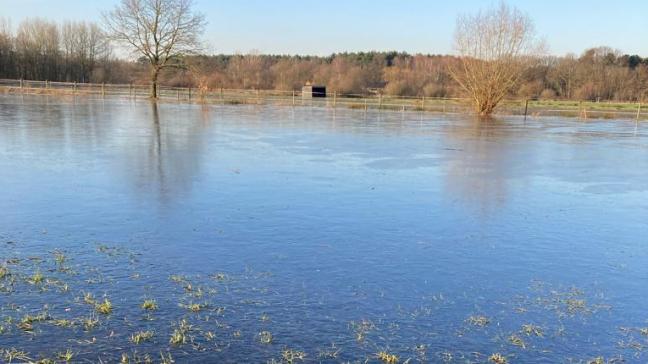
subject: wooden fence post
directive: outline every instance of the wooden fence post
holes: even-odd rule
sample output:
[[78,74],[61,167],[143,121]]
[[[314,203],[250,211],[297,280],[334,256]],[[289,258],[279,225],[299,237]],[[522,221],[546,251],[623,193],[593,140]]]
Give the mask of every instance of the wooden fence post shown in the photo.
[[292,106],[295,106],[296,100],[296,93],[294,89],[292,92]]
[[24,85],[23,84],[23,80],[21,77],[20,82],[20,88],[23,89]]
[[132,83],[133,82],[129,83],[129,97],[132,97]]
[[336,108],[337,94],[336,90],[335,92],[334,90],[333,99],[333,107]]
[[422,102],[421,107],[422,111],[425,111],[425,96],[422,96]]
[[76,95],[77,87],[77,83],[78,82],[74,81],[73,86],[73,94]]
[[527,98],[525,101],[524,119],[525,121],[527,120],[528,108],[529,101]]
[[103,99],[104,98],[105,98],[106,95],[105,90],[105,82],[102,82],[101,89]]
[[379,110],[382,109],[382,102],[383,104],[382,98],[382,94],[379,94]]
[[220,90],[220,94],[221,104],[225,105],[224,92],[223,87],[221,87]]
[[190,102],[191,99],[191,87],[188,87],[188,98]]
[[642,107],[642,100],[640,100],[638,106],[636,118],[637,121],[639,121]]

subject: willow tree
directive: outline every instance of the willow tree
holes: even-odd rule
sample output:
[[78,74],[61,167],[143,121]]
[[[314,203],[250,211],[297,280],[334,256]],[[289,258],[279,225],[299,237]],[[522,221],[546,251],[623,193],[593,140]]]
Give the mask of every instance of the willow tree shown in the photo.
[[449,69],[450,73],[457,83],[466,91],[473,102],[476,112],[481,116],[487,116],[493,113],[498,104],[515,88],[527,69],[531,67],[541,52],[542,46],[535,36],[534,25],[528,16],[516,9],[508,7],[505,3],[501,3],[499,7],[472,15],[465,15],[458,17],[455,35],[455,49],[459,57],[458,61]]
[[150,64],[151,97],[156,98],[158,94],[158,77],[163,69],[171,67],[182,67],[182,60],[185,55],[196,53],[201,48],[200,39],[206,23],[203,15],[192,10],[193,0],[123,0],[110,12],[104,14],[104,21],[111,39],[128,47],[133,53],[145,58]]

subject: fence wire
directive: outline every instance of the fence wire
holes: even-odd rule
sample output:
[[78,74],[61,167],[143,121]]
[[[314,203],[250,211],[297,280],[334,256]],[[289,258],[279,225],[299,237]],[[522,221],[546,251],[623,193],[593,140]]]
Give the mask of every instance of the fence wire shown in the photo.
[[[189,102],[230,105],[247,104],[257,105],[270,104],[275,105],[345,108],[367,110],[373,109],[401,111],[417,111],[460,114],[473,112],[471,100],[466,98],[453,98],[397,96],[374,94],[353,94],[329,92],[323,97],[317,97],[299,90],[261,90],[220,88],[216,89],[158,86],[158,98],[165,101]],[[648,109],[642,103],[618,102],[600,102],[565,100],[543,100],[507,99],[502,102],[497,111],[501,115],[523,115],[528,118],[547,116],[575,117],[583,119],[594,118],[648,120]],[[139,84],[107,84],[0,79],[0,90],[6,93],[46,94],[77,96],[121,97],[135,99],[149,98],[151,86]]]

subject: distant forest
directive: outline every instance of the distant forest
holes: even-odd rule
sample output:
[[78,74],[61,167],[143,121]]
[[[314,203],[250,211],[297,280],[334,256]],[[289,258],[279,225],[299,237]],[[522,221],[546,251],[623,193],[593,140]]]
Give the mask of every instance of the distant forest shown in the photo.
[[[457,61],[457,57],[446,55],[413,55],[395,52],[336,53],[327,57],[249,54],[202,56],[187,57],[184,62],[188,67],[165,70],[160,80],[161,85],[195,87],[199,84],[212,88],[297,90],[306,82],[326,85],[329,90],[349,94],[362,94],[380,92],[386,95],[444,97],[463,97],[462,91],[448,73],[448,65]],[[13,30],[9,23],[0,19],[0,78],[78,82],[147,84],[149,80],[149,66],[143,60],[131,61],[119,59],[98,24],[80,22],[58,23],[41,19],[24,20]],[[523,98],[635,101],[643,98],[648,88],[648,58],[628,54],[606,47],[588,49],[581,55],[543,57],[538,64],[526,73],[524,79],[509,96]]]

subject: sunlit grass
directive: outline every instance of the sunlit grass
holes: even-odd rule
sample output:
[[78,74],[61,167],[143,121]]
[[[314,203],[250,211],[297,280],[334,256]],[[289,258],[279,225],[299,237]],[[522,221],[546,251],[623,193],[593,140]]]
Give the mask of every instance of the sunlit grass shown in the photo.
[[104,298],[104,301],[100,303],[96,303],[95,306],[95,310],[99,313],[106,315],[107,315],[111,314],[113,310],[113,306],[111,302],[108,298]]
[[192,326],[185,320],[181,320],[177,325],[177,326],[172,333],[169,342],[173,346],[178,346],[186,344],[188,341],[188,333],[192,330]]
[[154,337],[154,332],[152,331],[141,331],[131,335],[130,341],[135,344],[139,344],[150,340]]
[[208,306],[208,304],[190,303],[191,304],[181,305],[190,311],[194,313],[197,313],[207,308]]
[[302,351],[299,351],[290,349],[286,349],[282,351],[282,357],[285,362],[289,364],[291,364],[297,361],[303,361],[306,357],[306,353]]
[[0,280],[4,279],[9,276],[9,269],[5,266],[0,266]]
[[148,299],[144,301],[141,306],[142,309],[148,311],[154,311],[158,309],[158,306],[155,300],[151,299]]
[[9,349],[4,349],[2,352],[2,356],[7,363],[11,363],[16,360],[24,362],[32,361],[28,355],[25,351],[19,350],[15,348],[11,348]]
[[82,319],[82,324],[84,328],[85,331],[90,331],[94,329],[99,324],[99,320],[93,315],[92,315]]
[[54,254],[55,261],[57,265],[61,266],[64,265],[64,264],[67,259],[66,255],[62,252],[60,251],[56,251],[52,254]]
[[83,299],[84,302],[89,305],[95,305],[97,302],[92,293],[88,292],[84,294]]
[[544,333],[542,329],[542,328],[532,324],[526,324],[522,326],[522,332],[528,336],[532,336],[543,337]]
[[175,362],[171,354],[172,353],[166,353],[160,352],[160,364],[171,364],[175,363]]
[[74,325],[74,321],[73,321],[66,319],[56,319],[51,321],[54,326],[61,327],[67,327],[67,328],[75,326]]
[[33,285],[38,285],[43,283],[45,279],[44,275],[39,271],[36,271],[28,280],[29,283]]
[[508,362],[507,358],[501,354],[499,353],[494,353],[496,354],[492,354],[489,358],[489,362],[490,361],[496,364],[507,364]]
[[74,354],[72,350],[69,349],[64,352],[58,353],[57,357],[58,359],[66,362],[67,363],[71,362],[74,357]]
[[510,336],[509,337],[508,339],[511,344],[523,348],[521,349],[526,349],[526,343],[518,336],[514,334]]
[[178,346],[186,344],[187,342],[186,334],[181,330],[177,329],[175,329],[171,335],[169,342],[170,344],[174,346]]
[[377,354],[377,358],[382,362],[386,364],[397,364],[399,361],[399,357],[394,354],[389,353],[385,351],[382,351]]

